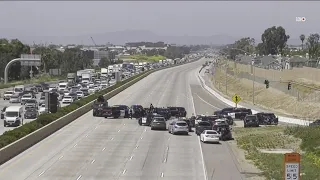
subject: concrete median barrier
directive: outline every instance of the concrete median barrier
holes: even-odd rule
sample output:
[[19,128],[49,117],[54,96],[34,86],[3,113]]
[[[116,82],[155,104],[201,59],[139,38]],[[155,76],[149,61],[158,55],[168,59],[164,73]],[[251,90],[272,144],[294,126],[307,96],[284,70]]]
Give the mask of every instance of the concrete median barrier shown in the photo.
[[[0,165],[6,162],[32,146],[36,144],[47,137],[51,135],[68,124],[77,119],[86,113],[92,110],[92,105],[94,101],[92,101],[74,111],[73,111],[62,117],[43,127],[8,145],[0,149]],[[152,70],[143,74],[121,86],[111,91],[104,95],[107,100],[111,98],[132,85],[151,74],[157,71],[172,67],[178,66],[183,64],[175,65]]]

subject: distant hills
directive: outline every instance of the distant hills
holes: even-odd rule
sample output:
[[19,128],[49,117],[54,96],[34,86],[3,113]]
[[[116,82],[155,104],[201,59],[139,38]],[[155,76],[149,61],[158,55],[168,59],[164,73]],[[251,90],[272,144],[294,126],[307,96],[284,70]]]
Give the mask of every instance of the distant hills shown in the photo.
[[[56,44],[84,44],[88,45],[93,43],[90,37],[94,37],[93,38],[96,44],[106,44],[109,42],[113,44],[121,45],[129,42],[133,42],[146,41],[153,42],[162,41],[166,43],[172,43],[180,45],[201,44],[212,44],[217,45],[230,44],[242,37],[234,37],[227,35],[197,36],[187,36],[189,35],[181,36],[169,36],[159,35],[147,30],[127,30],[125,31],[121,31],[111,32],[100,34],[83,35],[75,36],[23,36],[17,38],[21,39],[24,43],[33,44],[34,41],[37,45],[38,43],[49,44],[51,43]],[[290,39],[289,44],[301,44],[300,40]],[[261,39],[255,38],[259,41]]]

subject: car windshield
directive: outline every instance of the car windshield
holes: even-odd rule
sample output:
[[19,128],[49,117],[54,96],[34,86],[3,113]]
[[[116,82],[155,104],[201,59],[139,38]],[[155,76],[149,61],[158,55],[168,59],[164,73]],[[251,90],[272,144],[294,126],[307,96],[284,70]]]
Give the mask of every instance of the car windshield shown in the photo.
[[58,87],[62,88],[66,88],[68,86],[64,85],[61,85]]
[[217,134],[217,132],[215,131],[206,131],[206,134]]
[[36,103],[36,100],[27,100],[26,103]]
[[182,122],[178,122],[177,124],[176,122],[176,125],[181,126],[187,126],[187,123]]
[[39,98],[41,99],[39,100],[44,100],[45,98],[45,96],[43,96]]
[[19,113],[17,112],[6,112],[6,117],[18,117]]
[[31,113],[36,112],[36,109],[27,109],[26,113]]
[[199,124],[197,125],[202,126],[211,126],[211,124],[207,122],[199,122]]
[[79,94],[83,94],[83,92],[82,91],[78,91],[75,93]]
[[33,96],[29,95],[23,95],[23,98],[31,98]]
[[72,97],[70,96],[65,96],[64,99],[72,99]]
[[156,118],[155,117],[154,122],[164,122],[166,121],[162,118]]
[[5,92],[6,95],[10,95],[15,93],[11,91],[10,91]]

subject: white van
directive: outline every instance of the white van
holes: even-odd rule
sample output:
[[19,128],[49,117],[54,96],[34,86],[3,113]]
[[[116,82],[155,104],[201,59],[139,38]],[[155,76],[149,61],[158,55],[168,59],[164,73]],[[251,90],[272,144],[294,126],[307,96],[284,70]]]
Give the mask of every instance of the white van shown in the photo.
[[9,126],[18,126],[23,124],[23,107],[21,106],[10,106],[6,108],[4,115],[4,127]]
[[61,82],[63,83],[59,83],[58,86],[58,91],[63,91],[68,88],[68,83],[66,82]]
[[14,89],[14,93],[21,93],[25,91],[25,86],[23,85],[17,85],[19,86],[15,86]]

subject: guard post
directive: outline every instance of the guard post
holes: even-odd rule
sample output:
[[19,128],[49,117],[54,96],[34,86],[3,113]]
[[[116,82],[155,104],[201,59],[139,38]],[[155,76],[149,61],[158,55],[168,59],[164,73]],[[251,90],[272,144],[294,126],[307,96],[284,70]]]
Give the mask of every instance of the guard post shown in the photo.
[[300,154],[298,153],[287,153],[285,154],[284,155],[284,180],[301,180],[300,173]]

